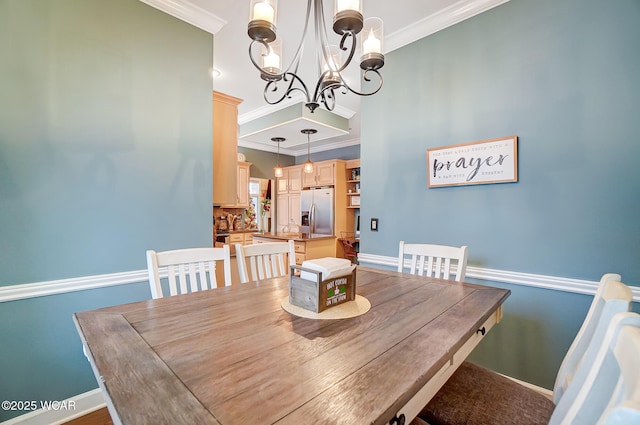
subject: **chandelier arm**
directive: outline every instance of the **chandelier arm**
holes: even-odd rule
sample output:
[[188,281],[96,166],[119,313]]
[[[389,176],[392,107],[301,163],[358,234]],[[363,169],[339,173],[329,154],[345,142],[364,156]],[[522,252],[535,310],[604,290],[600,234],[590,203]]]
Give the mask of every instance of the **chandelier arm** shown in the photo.
[[347,49],[344,45],[346,40],[346,37],[350,35],[352,40],[351,48],[349,54],[347,58],[342,65],[337,71],[339,73],[348,67],[352,60],[355,53],[356,47],[356,35],[350,31],[345,33],[342,37],[340,45],[340,49],[343,51],[347,51]]
[[[322,102],[327,110],[331,111],[335,108],[336,100],[333,88],[329,87],[324,90],[323,90],[321,94],[321,98]],[[331,100],[331,104],[327,104],[327,98]],[[327,94],[325,93],[330,92]],[[340,87],[339,85],[338,88]]]
[[329,64],[329,57],[328,48],[329,44],[326,32],[326,27],[324,17],[323,0],[315,0],[314,3],[316,42],[318,74],[322,74],[322,60],[323,58],[325,63]]
[[383,79],[381,75],[378,70],[366,70],[364,72],[363,79],[368,82],[373,80],[370,79],[372,78],[368,78],[367,75],[370,71],[377,75],[379,80],[379,84],[377,88],[373,91],[367,93],[356,91],[358,90],[353,89],[347,84],[343,80],[343,86],[353,93],[360,96],[370,96],[377,93],[381,88],[383,84]]
[[[297,74],[288,72],[284,76],[288,75],[292,77],[292,80],[289,86],[288,92],[290,92],[296,90],[303,92],[308,102],[312,101],[311,100],[310,95],[308,88],[304,82]],[[302,88],[297,88],[299,87],[292,88],[294,83],[296,80],[301,84]]]
[[[275,101],[270,101],[268,97],[267,93],[270,87],[273,87],[270,92],[274,92],[278,91],[277,82],[275,81],[269,81],[265,86],[263,95],[266,102],[270,104],[276,104],[282,101],[287,97],[291,97],[291,93],[295,91],[299,91],[303,93],[307,99],[307,103],[311,102],[308,89],[306,85],[302,79],[295,74],[290,72],[284,72],[283,75],[283,80],[288,82],[288,86],[284,92],[282,96]],[[294,87],[295,81],[299,82],[302,87]]]
[[[298,68],[304,51],[304,41],[306,37],[308,29],[311,12],[312,0],[308,0],[307,3],[306,15],[304,28],[295,54],[292,60],[289,65],[283,73],[283,74],[290,73],[290,72],[294,74],[298,72]],[[291,70],[292,66],[294,66],[292,72]]]
[[[262,73],[264,73],[265,72],[260,65],[256,62],[252,53],[253,53],[253,47],[255,43],[257,43],[262,44],[268,51],[269,47],[267,43],[261,40],[254,40],[250,43],[249,48],[249,56],[252,63],[255,68]],[[278,74],[274,74],[268,73],[269,75],[282,77],[283,73]],[[265,56],[265,54],[260,54],[261,56]]]
[[321,74],[316,83],[316,84],[313,96],[314,101],[316,101],[318,100],[321,93],[320,88],[322,82],[325,76],[328,72],[329,71],[326,71]]

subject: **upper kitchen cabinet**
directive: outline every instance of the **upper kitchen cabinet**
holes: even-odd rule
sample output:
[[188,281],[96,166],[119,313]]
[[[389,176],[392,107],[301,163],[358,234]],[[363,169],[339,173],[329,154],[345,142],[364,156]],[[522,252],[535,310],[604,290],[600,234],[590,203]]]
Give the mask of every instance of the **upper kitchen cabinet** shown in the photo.
[[324,186],[331,186],[335,185],[335,180],[337,161],[333,160],[328,161],[323,161],[314,163],[314,171],[311,173],[303,173],[302,182],[303,187]]
[[249,189],[250,171],[251,163],[245,162],[237,162],[237,206],[239,207],[248,208],[250,203]]
[[243,100],[225,94],[213,91],[213,205],[234,205],[238,203],[238,182],[237,153],[238,131],[238,106]]
[[227,204],[223,204],[220,206],[227,208],[248,208],[250,203],[249,186],[251,163],[247,162],[238,161],[236,169],[236,189],[233,202]]
[[299,193],[302,188],[302,181],[303,177],[302,166],[298,164],[298,166],[283,167],[283,177],[278,178],[277,187],[277,193],[280,194]]
[[275,222],[277,231],[282,231],[284,227],[288,225],[291,218],[299,226],[301,220],[300,209],[300,195],[302,188],[302,165],[283,167],[283,177],[277,179],[276,218]]

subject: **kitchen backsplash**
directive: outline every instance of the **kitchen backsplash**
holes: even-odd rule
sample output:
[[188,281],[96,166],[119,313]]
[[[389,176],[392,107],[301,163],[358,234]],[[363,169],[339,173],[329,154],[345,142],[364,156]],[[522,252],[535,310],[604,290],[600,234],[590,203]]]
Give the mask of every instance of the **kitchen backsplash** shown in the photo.
[[258,228],[255,211],[251,209],[217,207],[213,207],[213,214],[217,234],[233,230],[250,230]]

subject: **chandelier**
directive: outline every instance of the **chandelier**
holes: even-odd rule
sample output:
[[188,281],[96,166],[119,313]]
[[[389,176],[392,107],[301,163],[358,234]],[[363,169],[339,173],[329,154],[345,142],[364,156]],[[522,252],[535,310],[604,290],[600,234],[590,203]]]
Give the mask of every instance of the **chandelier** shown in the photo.
[[[382,20],[378,18],[371,18],[363,20],[361,0],[334,0],[333,30],[340,38],[339,45],[329,45],[323,7],[323,0],[308,0],[304,29],[296,52],[290,64],[284,69],[282,65],[282,40],[276,35],[277,0],[251,0],[248,34],[252,41],[249,47],[249,56],[253,64],[260,72],[261,78],[266,81],[264,92],[264,100],[270,104],[276,104],[291,96],[296,91],[303,93],[306,98],[305,106],[312,112],[322,104],[329,112],[335,108],[335,95],[339,91],[343,94],[350,92],[360,96],[368,96],[377,93],[382,86],[383,80],[379,70],[384,64],[384,55],[382,54],[383,26]],[[303,51],[303,45],[309,27],[312,7],[318,71],[315,87],[307,85],[298,74]],[[344,79],[342,73],[350,64],[354,56],[358,45],[357,36],[360,32],[360,65],[363,81],[371,82],[373,77],[377,78],[378,84],[371,92],[361,92],[351,87]],[[256,52],[260,57],[256,61]]]

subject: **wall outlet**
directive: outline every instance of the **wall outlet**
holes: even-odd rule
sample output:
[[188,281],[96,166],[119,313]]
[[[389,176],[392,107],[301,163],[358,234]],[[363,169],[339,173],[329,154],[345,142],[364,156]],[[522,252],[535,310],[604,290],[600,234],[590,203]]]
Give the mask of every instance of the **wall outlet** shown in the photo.
[[371,231],[378,231],[378,218],[372,218],[371,221],[371,227],[370,225]]

